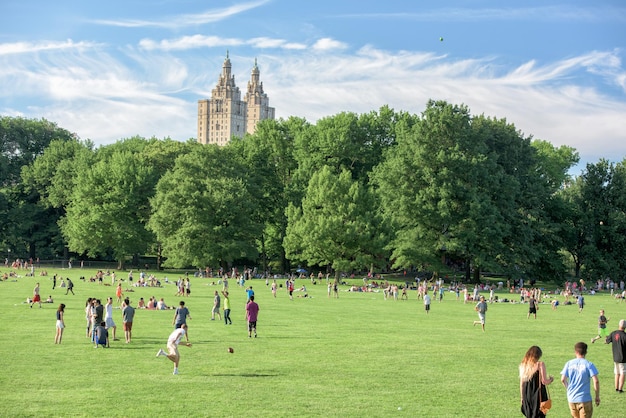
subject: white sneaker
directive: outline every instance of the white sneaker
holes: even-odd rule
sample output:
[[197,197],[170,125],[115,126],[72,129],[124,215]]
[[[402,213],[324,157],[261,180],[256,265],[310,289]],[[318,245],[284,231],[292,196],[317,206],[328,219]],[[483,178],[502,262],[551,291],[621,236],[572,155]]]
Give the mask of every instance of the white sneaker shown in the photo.
[[173,375],[178,375],[179,374],[177,369],[176,368],[173,372]]
[[156,357],[163,356],[165,356],[166,355],[164,351],[161,349],[159,349],[158,353],[157,351]]

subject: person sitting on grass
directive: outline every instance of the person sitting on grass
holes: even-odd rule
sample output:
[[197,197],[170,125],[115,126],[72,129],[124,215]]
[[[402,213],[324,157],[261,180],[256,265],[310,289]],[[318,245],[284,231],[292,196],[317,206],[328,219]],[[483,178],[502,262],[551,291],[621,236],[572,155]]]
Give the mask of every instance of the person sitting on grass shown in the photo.
[[106,324],[104,321],[99,323],[101,324],[96,327],[94,334],[95,334],[95,338],[94,343],[95,343],[94,348],[98,348],[99,345],[102,345],[103,348],[109,348],[109,341],[108,332],[106,328],[105,329]]

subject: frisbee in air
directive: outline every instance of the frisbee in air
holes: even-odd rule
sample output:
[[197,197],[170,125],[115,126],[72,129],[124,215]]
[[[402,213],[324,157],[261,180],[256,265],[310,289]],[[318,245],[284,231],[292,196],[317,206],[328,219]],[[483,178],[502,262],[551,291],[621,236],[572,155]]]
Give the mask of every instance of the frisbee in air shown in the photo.
[[444,39],[445,38],[441,37],[439,39],[442,43]]

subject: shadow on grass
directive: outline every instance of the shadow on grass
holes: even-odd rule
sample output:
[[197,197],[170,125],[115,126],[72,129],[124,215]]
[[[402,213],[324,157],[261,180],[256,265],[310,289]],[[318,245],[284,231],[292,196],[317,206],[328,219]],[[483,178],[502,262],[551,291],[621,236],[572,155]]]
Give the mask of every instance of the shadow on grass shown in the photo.
[[242,377],[247,378],[268,377],[275,377],[280,375],[277,373],[231,373],[229,374],[213,374],[210,376],[221,377]]

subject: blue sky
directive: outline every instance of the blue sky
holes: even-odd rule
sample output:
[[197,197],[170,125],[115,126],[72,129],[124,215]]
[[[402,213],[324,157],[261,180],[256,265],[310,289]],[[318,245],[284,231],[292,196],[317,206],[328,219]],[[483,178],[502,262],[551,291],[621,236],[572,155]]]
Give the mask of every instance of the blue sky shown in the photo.
[[228,49],[238,87],[244,91],[256,57],[262,82],[278,117],[300,116],[312,121],[344,111],[366,113],[387,105],[395,109],[420,114],[429,98],[467,105],[472,113],[507,119],[525,135],[578,149],[583,164],[604,158],[620,162],[626,155],[626,3],[621,0],[577,1],[530,0],[519,2],[466,0],[426,2],[411,0],[372,1],[368,0],[310,1],[278,0],[168,0],[156,1],[136,0],[97,2],[78,0],[19,0],[0,3],[0,115],[46,118],[100,145],[136,135],[183,140],[196,136],[197,100],[210,97]]

